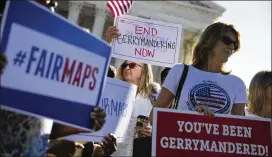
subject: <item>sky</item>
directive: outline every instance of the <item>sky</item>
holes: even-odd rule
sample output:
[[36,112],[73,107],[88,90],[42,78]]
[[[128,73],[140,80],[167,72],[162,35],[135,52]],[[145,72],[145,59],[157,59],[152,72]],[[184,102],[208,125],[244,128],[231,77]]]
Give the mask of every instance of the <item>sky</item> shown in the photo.
[[250,82],[253,77],[258,71],[265,70],[271,70],[271,1],[216,1],[214,2],[218,4],[226,9],[222,16],[216,21],[219,21],[234,24],[237,29],[240,33],[241,37],[241,46],[240,51],[232,56],[228,61],[227,65],[227,69],[231,69],[233,74],[241,78],[245,83],[248,88]]

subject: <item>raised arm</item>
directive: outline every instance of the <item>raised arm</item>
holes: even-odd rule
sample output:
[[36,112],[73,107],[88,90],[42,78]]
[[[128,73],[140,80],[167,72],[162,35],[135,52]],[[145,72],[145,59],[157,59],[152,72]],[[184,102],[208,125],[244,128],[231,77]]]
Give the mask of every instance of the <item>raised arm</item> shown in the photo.
[[237,92],[236,92],[232,108],[231,113],[233,115],[237,115],[244,116],[245,114],[245,105],[247,102],[247,96],[246,87],[243,81],[239,78],[237,81],[237,86],[239,87]]
[[231,112],[232,115],[237,115],[244,116],[245,110],[245,104],[241,104],[243,103],[239,104],[233,104],[233,106]]
[[[162,88],[156,101],[154,104],[154,107],[164,108],[168,108],[171,104],[174,98],[177,91],[178,86],[184,66],[183,64],[175,64],[170,70],[163,84]],[[152,125],[153,112],[153,108],[150,113],[149,120],[150,124]]]
[[152,126],[153,115],[153,111],[154,107],[165,108],[169,107],[175,96],[167,89],[163,87],[161,90],[157,99],[155,102],[154,106],[151,111],[149,117],[149,121]]

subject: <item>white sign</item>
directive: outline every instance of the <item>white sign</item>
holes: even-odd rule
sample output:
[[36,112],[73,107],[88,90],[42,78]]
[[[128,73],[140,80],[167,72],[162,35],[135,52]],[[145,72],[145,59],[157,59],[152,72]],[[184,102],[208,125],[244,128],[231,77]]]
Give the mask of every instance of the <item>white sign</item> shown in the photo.
[[[3,18],[1,47],[3,52],[7,55],[9,62],[1,79],[1,108],[7,109],[38,117],[45,117],[64,124],[84,129],[92,130],[93,125],[89,115],[93,109],[99,102],[103,87],[109,61],[111,49],[105,42],[86,32],[79,27],[67,21],[66,19],[33,1],[27,1],[23,2],[15,1],[7,1],[7,5],[5,9],[5,13]],[[78,116],[71,117],[76,113]],[[28,15],[27,19],[24,15]]]
[[117,39],[113,41],[112,46],[112,55],[117,58],[155,65],[167,67],[171,67],[178,62],[180,49],[181,37],[182,26],[179,24],[168,23],[159,21],[151,20],[125,15],[115,18],[115,24],[119,31],[120,35]]
[[105,111],[107,115],[105,124],[98,132],[88,133],[84,133],[76,135],[67,136],[66,139],[70,140],[79,141],[91,141],[98,142],[102,141],[104,137],[108,135],[109,133],[113,133],[116,137],[118,142],[121,142],[124,138],[127,128],[132,112],[135,98],[137,89],[137,86],[128,83],[117,79],[107,78],[106,81],[106,86],[99,104]]

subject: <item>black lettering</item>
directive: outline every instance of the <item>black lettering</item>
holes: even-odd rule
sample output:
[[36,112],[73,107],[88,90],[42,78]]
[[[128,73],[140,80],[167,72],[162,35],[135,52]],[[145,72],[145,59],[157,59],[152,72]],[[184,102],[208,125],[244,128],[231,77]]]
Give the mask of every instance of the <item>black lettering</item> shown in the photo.
[[131,40],[132,36],[130,34],[128,37],[128,44],[132,44],[132,40],[131,42],[132,38]]
[[133,45],[137,45],[136,40],[137,37],[135,36],[133,36]]

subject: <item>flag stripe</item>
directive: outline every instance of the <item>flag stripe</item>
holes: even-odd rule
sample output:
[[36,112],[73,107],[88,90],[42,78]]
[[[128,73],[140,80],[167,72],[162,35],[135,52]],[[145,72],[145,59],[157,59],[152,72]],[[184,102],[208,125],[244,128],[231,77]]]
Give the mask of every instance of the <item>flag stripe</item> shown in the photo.
[[122,2],[124,5],[125,12],[127,12],[129,8],[128,3],[127,4],[126,0],[122,1]]
[[109,3],[106,4],[107,6],[110,10],[112,17],[115,17],[116,13],[115,9],[112,5],[110,1]]
[[116,10],[117,8],[118,14],[118,16],[122,15],[122,13],[120,9],[120,7],[116,1],[113,1],[113,5],[114,3]]
[[122,15],[125,14],[124,9],[123,10],[124,5],[123,5],[122,1],[117,1],[119,6],[120,6],[121,13]]
[[109,0],[106,5],[110,10],[113,17],[114,17],[126,14],[129,10],[131,7],[133,3],[133,0]]

